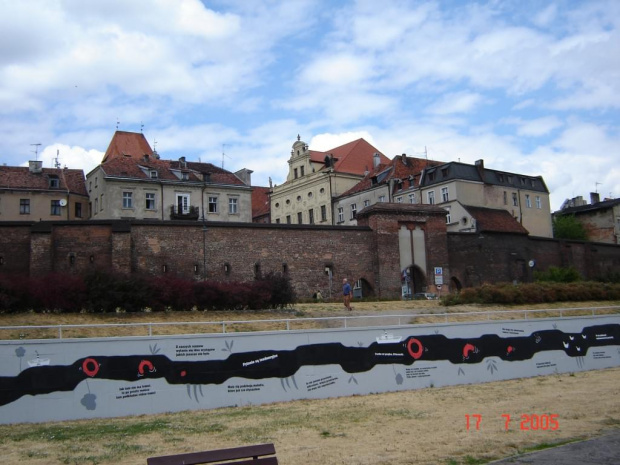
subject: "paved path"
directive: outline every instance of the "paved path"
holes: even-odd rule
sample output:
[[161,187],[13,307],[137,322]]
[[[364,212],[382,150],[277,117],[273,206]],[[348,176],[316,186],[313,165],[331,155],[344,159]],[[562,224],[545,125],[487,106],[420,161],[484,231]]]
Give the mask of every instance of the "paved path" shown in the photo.
[[584,441],[576,442],[537,452],[530,453],[501,460],[489,463],[500,465],[508,464],[517,465],[614,465],[620,464],[620,429],[600,437]]

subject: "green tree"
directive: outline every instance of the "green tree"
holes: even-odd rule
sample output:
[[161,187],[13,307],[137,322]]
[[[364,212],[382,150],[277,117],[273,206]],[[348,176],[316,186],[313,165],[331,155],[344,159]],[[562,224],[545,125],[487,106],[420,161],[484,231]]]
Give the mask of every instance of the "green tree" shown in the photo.
[[582,223],[577,220],[574,215],[559,215],[554,217],[553,222],[553,230],[554,238],[560,239],[579,240],[588,240],[587,233]]

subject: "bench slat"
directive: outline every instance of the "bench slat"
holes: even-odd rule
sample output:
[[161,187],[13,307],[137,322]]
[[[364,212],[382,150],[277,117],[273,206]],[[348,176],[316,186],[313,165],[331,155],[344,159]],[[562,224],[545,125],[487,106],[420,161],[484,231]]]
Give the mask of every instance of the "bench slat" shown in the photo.
[[[222,462],[238,459],[258,458],[267,455],[275,455],[275,448],[274,444],[263,444],[259,445],[245,446],[234,448],[207,451],[147,458],[147,465],[195,465]],[[277,465],[277,460],[274,456],[261,459],[245,460],[241,462],[231,462],[231,465]]]

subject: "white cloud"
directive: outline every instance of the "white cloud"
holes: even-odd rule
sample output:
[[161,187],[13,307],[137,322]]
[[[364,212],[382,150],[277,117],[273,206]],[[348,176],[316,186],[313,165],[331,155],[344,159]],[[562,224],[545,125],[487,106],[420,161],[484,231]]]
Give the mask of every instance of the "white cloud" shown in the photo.
[[[356,132],[330,133],[324,133],[313,136],[309,144],[309,148],[312,150],[321,151],[326,151],[340,146],[358,139],[362,138],[372,145],[374,145],[374,140],[372,135],[366,131],[354,131]],[[375,148],[381,150],[380,146]]]
[[[60,167],[66,167],[72,169],[82,169],[85,175],[97,166],[101,161],[105,152],[103,152],[93,149],[87,149],[77,146],[70,146],[63,144],[57,143],[51,145],[45,146],[41,152],[39,152],[38,159],[43,162],[43,167],[56,167],[56,161]],[[23,163],[22,166],[27,166],[29,163]]]
[[438,115],[446,115],[456,113],[464,113],[471,112],[484,103],[484,99],[480,94],[465,92],[461,92],[457,93],[450,93],[444,95],[428,109],[428,112]]
[[557,4],[551,4],[536,14],[533,19],[533,23],[539,27],[543,27],[548,26],[551,22],[555,20],[557,15]]
[[562,121],[557,116],[548,116],[529,120],[525,120],[518,118],[508,118],[503,121],[504,123],[516,126],[517,135],[529,137],[538,137],[546,135],[563,125]]

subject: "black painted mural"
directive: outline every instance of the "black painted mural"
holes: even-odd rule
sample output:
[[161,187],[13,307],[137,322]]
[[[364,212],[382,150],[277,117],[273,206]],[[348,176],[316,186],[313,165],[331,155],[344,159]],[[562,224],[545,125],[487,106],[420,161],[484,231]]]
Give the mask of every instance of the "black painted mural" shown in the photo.
[[367,347],[351,347],[336,343],[327,343],[303,345],[291,350],[264,350],[230,354],[226,359],[202,361],[174,361],[153,351],[148,355],[104,356],[94,355],[80,359],[69,365],[54,365],[34,364],[14,377],[0,376],[0,405],[7,405],[26,395],[35,395],[74,390],[83,380],[96,379],[134,381],[163,378],[170,384],[200,385],[221,384],[233,377],[249,379],[288,378],[305,366],[338,365],[348,374],[366,372],[378,365],[411,365],[418,361],[447,361],[453,364],[478,364],[488,357],[497,357],[505,361],[521,361],[530,359],[537,353],[548,351],[562,351],[569,357],[583,358],[590,348],[620,344],[620,324],[609,324],[585,327],[580,333],[566,333],[556,329],[538,331],[528,336],[503,337],[493,334],[472,338],[449,338],[441,334],[401,337],[385,334]]

